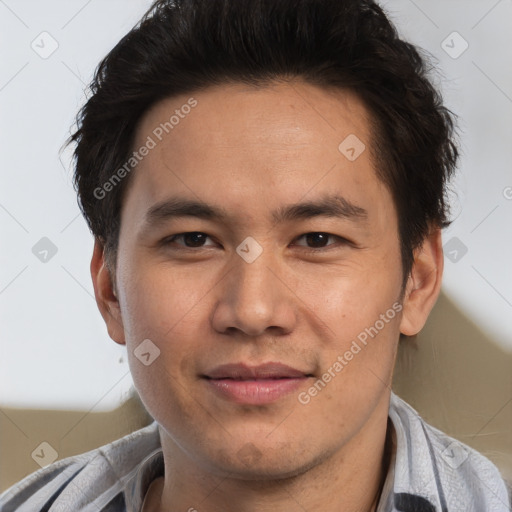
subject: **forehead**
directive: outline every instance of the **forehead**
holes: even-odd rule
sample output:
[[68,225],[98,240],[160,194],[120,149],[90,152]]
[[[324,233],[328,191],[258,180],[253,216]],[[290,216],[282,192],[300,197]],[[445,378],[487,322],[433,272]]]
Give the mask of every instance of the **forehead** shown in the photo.
[[136,167],[123,208],[128,204],[141,211],[177,193],[195,199],[241,209],[248,214],[276,208],[281,204],[331,193],[339,193],[350,201],[371,203],[378,199],[392,200],[376,175],[370,152],[371,138],[368,111],[356,95],[346,91],[321,88],[300,82],[259,87],[234,84],[211,87],[193,94],[167,98],[154,105],[142,118],[136,132],[135,149],[151,143],[152,148]]
[[[278,146],[309,144],[322,141],[322,149],[337,152],[340,138],[352,133],[365,140],[369,139],[369,114],[362,102],[352,92],[330,88],[321,88],[302,82],[268,84],[264,86],[249,86],[241,84],[228,84],[212,87],[190,95],[182,95],[162,100],[155,105],[143,116],[136,133],[136,141],[141,143],[148,134],[154,134],[158,142],[163,142],[160,136],[184,148],[222,148],[238,145],[253,145],[264,144],[269,151]],[[192,109],[187,106],[193,102],[197,104]],[[197,137],[190,138],[192,129]]]

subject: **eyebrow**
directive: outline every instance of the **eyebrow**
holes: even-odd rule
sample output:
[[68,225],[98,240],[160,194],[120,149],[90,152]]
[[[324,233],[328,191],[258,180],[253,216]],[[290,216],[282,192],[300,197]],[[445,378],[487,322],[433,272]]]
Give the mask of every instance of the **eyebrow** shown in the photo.
[[[340,218],[356,222],[367,222],[368,214],[367,210],[356,205],[339,195],[326,195],[316,200],[304,202],[283,206],[270,213],[274,223],[281,223],[289,221],[310,219],[318,216]],[[198,200],[192,200],[180,197],[171,197],[150,207],[145,216],[143,223],[147,226],[159,225],[173,218],[191,217],[226,223],[229,219],[230,215],[224,208],[206,203]]]

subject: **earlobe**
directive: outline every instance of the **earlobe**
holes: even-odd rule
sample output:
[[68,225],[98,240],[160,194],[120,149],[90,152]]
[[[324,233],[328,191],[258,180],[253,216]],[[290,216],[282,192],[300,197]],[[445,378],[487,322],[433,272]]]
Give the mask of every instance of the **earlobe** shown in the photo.
[[94,288],[95,298],[100,312],[106,324],[109,335],[116,343],[125,344],[125,339],[124,330],[119,302],[115,292],[111,274],[107,267],[105,259],[104,248],[102,244],[99,240],[95,240],[93,253],[90,268]]
[[423,327],[440,293],[444,262],[440,228],[435,228],[425,239],[421,247],[414,252],[414,263],[407,284],[403,302],[403,313],[399,332],[408,336],[416,335]]

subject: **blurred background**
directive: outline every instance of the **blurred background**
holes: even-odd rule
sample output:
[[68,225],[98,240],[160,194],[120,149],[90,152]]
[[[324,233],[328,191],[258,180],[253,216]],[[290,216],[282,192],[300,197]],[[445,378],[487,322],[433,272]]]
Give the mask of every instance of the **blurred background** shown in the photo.
[[[44,446],[49,460],[87,451],[139,428],[151,421],[133,390],[125,350],[110,339],[95,303],[89,268],[93,240],[80,213],[72,185],[71,151],[59,152],[74,123],[74,116],[85,100],[84,92],[100,59],[131,29],[151,3],[145,0],[0,0],[0,137],[1,143],[0,230],[2,245],[0,259],[0,491],[40,467],[35,454]],[[512,234],[512,66],[512,0],[389,0],[381,2],[404,37],[431,53],[438,70],[433,79],[443,93],[447,106],[458,115],[462,154],[457,180],[453,181],[451,197],[453,225],[444,232],[445,264],[443,293],[421,335],[401,343],[393,389],[433,425],[482,452],[496,463],[506,478],[512,479]]]

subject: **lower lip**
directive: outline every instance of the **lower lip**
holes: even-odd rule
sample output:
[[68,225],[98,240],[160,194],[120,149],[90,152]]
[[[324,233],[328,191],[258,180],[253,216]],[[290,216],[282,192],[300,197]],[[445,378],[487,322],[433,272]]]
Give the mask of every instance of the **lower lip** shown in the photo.
[[207,383],[218,393],[222,396],[236,403],[244,404],[257,405],[272,403],[296,390],[308,380],[308,377],[300,378],[267,379],[253,380],[215,379],[206,379]]

